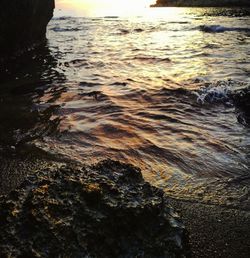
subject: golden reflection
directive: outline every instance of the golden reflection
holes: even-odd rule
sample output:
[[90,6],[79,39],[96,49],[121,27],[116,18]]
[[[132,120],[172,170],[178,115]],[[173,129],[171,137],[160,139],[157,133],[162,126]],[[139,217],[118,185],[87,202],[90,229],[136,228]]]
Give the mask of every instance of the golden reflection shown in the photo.
[[127,1],[121,0],[56,0],[56,5],[57,9],[61,9],[64,11],[69,11],[77,15],[129,15],[139,13],[144,9],[150,6],[150,4],[154,3],[154,0],[140,0],[136,1],[132,0],[125,0]]

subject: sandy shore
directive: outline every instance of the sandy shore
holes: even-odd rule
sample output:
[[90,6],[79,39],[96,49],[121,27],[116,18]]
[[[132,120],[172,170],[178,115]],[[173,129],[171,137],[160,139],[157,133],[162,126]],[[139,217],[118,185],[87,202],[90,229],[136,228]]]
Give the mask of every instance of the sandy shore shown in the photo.
[[193,258],[215,258],[219,257],[226,258],[250,258],[250,212],[237,209],[232,209],[215,205],[208,205],[200,203],[188,202],[172,199],[171,204],[181,216],[186,227],[189,233],[191,250]]

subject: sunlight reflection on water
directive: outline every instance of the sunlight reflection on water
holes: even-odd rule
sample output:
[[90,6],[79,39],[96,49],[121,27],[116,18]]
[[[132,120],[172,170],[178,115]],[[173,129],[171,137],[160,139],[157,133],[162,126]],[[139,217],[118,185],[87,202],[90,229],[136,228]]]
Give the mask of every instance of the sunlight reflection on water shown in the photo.
[[121,0],[105,0],[107,1],[99,0],[67,0],[62,1],[58,0],[56,2],[56,7],[55,16],[67,15],[77,17],[75,16],[81,17],[86,16],[90,17],[111,16],[124,16],[122,17],[141,16],[147,17],[150,19],[158,17],[162,17],[166,16],[173,17],[177,16],[184,11],[179,8],[170,8],[166,11],[167,10],[157,10],[149,7],[150,5],[155,3],[155,1],[149,0],[137,0],[139,1],[129,0],[125,1]]
[[[138,15],[106,17],[104,13],[99,17],[61,17],[62,12],[57,13],[60,17],[54,18],[48,26],[48,42],[51,53],[57,60],[57,67],[52,69],[65,76],[64,89],[56,99],[53,93],[47,93],[39,99],[41,105],[53,104],[60,107],[56,114],[60,119],[57,137],[44,137],[41,147],[52,152],[61,153],[75,159],[92,163],[105,158],[111,158],[131,163],[142,168],[146,179],[172,193],[190,194],[190,188],[195,189],[197,185],[219,179],[226,179],[249,174],[249,130],[237,122],[234,105],[223,101],[214,103],[198,101],[198,96],[204,87],[212,86],[219,91],[224,88],[232,90],[249,86],[249,47],[250,40],[248,28],[250,24],[249,17],[245,17],[215,16],[203,15],[201,10],[179,8],[145,9],[142,15]],[[224,32],[215,32],[218,28]],[[200,100],[204,99],[201,95]]]

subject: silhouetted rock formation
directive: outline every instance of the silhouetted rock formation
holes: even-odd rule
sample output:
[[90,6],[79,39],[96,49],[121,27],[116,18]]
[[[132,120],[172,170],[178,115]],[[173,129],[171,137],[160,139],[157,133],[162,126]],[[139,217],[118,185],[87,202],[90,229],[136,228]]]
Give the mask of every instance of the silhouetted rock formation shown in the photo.
[[154,7],[169,7],[173,6],[186,7],[238,7],[250,7],[250,2],[247,0],[217,0],[219,1],[211,0],[165,0],[158,0],[155,2],[157,3],[151,6]]
[[45,170],[28,177],[19,189],[12,192],[0,200],[0,257],[141,257],[186,257],[186,237],[185,230],[178,218],[167,204],[167,200],[163,191],[151,186],[143,180],[140,170],[132,166],[108,160],[91,167],[85,167],[81,168],[76,165],[69,165],[56,170]]
[[31,47],[44,41],[46,32],[46,27],[53,15],[54,6],[55,6],[54,0],[0,0],[0,59],[6,56],[12,55],[17,52],[21,52]]

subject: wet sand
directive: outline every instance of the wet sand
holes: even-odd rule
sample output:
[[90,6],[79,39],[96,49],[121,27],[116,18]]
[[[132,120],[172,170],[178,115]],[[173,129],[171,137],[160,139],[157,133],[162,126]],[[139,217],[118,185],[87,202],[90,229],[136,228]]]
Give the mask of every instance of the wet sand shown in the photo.
[[208,205],[200,203],[187,202],[174,199],[171,199],[171,204],[181,216],[186,227],[189,233],[191,250],[193,258],[248,258],[250,257],[250,212],[238,209],[232,209],[215,205]]

